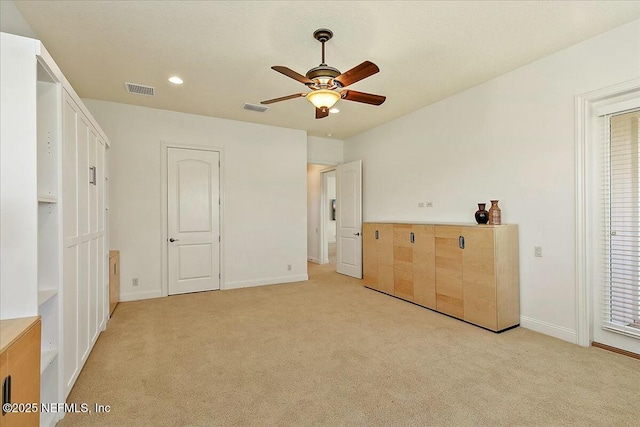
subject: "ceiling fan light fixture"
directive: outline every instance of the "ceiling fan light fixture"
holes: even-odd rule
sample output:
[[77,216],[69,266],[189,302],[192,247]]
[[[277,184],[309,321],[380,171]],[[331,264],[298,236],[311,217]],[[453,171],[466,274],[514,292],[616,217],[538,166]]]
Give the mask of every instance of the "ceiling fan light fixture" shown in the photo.
[[305,96],[316,108],[323,109],[328,109],[335,105],[337,101],[341,99],[341,95],[337,92],[330,90],[324,89],[320,89],[311,92]]

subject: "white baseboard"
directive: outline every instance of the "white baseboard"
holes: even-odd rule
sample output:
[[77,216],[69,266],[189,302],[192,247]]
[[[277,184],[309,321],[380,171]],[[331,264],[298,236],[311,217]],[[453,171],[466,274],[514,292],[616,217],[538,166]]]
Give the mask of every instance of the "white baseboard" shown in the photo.
[[318,264],[320,264],[320,260],[316,257],[307,257],[308,261]]
[[576,344],[577,342],[577,335],[575,330],[555,325],[542,321],[524,316],[520,316],[520,326],[529,329],[566,341]]
[[130,293],[120,295],[120,302],[134,301],[147,299],[158,298],[162,296],[160,289],[154,291],[146,291]]
[[225,290],[259,286],[277,284],[295,282],[304,281],[308,281],[308,277],[307,273],[302,275],[288,276],[280,277],[276,277],[261,279],[245,281],[231,282],[226,283],[223,288]]

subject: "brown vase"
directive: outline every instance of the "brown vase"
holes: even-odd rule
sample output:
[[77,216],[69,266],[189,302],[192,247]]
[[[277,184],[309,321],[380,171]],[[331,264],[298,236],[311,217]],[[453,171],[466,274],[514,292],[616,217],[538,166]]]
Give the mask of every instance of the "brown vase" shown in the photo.
[[499,207],[498,206],[498,200],[491,200],[491,206],[489,210],[489,224],[494,225],[500,225],[501,223],[501,211]]
[[489,213],[485,210],[486,204],[484,203],[478,203],[478,211],[475,212],[475,218],[478,224],[486,224],[489,220]]

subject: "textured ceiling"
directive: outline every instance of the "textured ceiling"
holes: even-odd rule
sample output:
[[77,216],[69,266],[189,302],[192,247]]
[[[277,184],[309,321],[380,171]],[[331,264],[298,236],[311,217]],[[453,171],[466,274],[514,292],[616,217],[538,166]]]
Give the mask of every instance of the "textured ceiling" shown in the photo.
[[[640,2],[598,1],[443,1],[89,1],[15,1],[16,6],[45,45],[81,97],[124,103],[305,130],[311,135],[345,139],[514,69],[612,28],[640,18]],[[335,37],[326,44],[326,63],[344,72],[367,59],[380,66],[380,73],[352,85],[351,89],[388,96],[387,101],[379,107],[345,101],[337,103],[341,112],[320,120],[315,119],[313,106],[302,98],[276,103],[265,114],[242,109],[245,104],[306,91],[305,86],[270,69],[273,64],[286,66],[302,74],[320,63],[321,46],[312,36],[313,31],[323,27],[332,29]],[[157,87],[157,97],[151,98],[126,93],[124,81]],[[186,82],[181,86],[170,85],[166,79],[177,74]]]

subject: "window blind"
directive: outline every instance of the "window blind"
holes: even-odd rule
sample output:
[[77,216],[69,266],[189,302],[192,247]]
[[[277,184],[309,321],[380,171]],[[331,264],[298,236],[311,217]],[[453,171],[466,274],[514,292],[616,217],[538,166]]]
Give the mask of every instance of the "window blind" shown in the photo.
[[603,328],[640,339],[640,149],[640,141],[638,130],[640,119],[640,110],[604,116],[605,123],[604,184],[604,211],[605,281],[603,289]]

